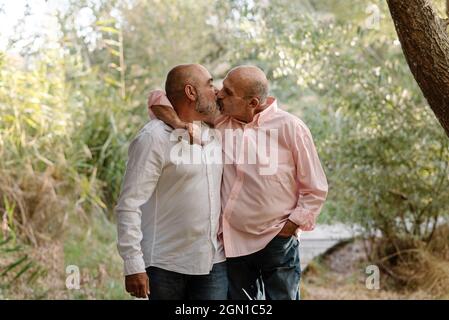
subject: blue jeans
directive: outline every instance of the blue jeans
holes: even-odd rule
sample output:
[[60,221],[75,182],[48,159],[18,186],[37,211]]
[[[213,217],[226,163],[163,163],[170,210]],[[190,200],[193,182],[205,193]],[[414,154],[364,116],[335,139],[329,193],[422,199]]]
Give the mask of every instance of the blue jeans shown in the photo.
[[226,262],[222,262],[213,265],[211,272],[207,275],[188,275],[170,271],[155,267],[148,267],[146,270],[149,278],[150,290],[149,300],[227,300],[228,284]]
[[276,236],[268,244],[264,249],[249,255],[233,258],[227,258],[227,262],[229,285],[229,298],[233,300],[263,299],[274,300],[299,300],[299,284],[301,275],[300,262],[298,248],[299,242],[297,238],[293,236],[288,238],[284,237]]

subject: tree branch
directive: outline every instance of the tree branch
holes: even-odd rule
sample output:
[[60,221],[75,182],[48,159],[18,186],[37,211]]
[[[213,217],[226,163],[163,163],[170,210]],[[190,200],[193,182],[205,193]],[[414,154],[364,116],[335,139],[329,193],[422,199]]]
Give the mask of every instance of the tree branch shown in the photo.
[[[449,34],[445,31],[446,21],[442,25],[442,20],[437,14],[430,0],[387,0],[388,5],[406,59],[411,71],[429,104],[448,136],[449,136]],[[447,4],[449,0],[445,0]]]

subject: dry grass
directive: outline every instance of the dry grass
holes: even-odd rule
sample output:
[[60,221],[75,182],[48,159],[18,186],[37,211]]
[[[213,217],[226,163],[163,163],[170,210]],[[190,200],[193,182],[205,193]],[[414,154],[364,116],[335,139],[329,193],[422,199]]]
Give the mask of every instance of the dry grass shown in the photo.
[[[66,266],[67,265],[65,247],[68,242],[77,242],[85,230],[89,230],[94,221],[93,216],[104,214],[88,199],[97,193],[98,182],[94,177],[89,180],[68,169],[63,160],[54,165],[48,165],[43,172],[34,169],[30,163],[25,163],[10,169],[0,165],[0,216],[1,220],[0,243],[8,239],[7,243],[0,246],[0,299],[64,299],[76,297],[75,292],[70,292],[65,288]],[[91,282],[85,288],[98,285],[101,289],[84,297],[96,297],[108,296],[108,291],[102,288],[103,280],[98,283],[97,276],[91,278],[91,274],[105,274],[99,266],[99,272],[81,268],[83,282]],[[86,252],[95,255],[96,249],[105,251],[105,245],[109,248],[114,241],[114,234],[110,234],[107,239],[107,244],[100,242],[97,248],[92,249],[85,246],[86,251],[81,254],[85,260],[90,257]],[[84,213],[89,210],[89,215]]]
[[62,282],[61,277],[58,273],[63,269],[63,226],[65,218],[69,211],[67,207],[69,198],[61,193],[64,186],[63,179],[58,178],[58,173],[53,166],[48,166],[44,172],[37,172],[33,170],[31,165],[26,163],[20,168],[9,169],[5,167],[1,168],[0,183],[0,210],[2,221],[0,240],[10,239],[7,243],[0,247],[1,251],[0,262],[0,284],[3,288],[0,293],[6,299],[12,298],[17,299],[36,299],[48,297],[50,291],[56,299],[60,297],[56,288],[62,288]]
[[[352,300],[379,299],[449,299],[449,225],[443,225],[438,228],[431,242],[424,246],[416,242],[405,241],[401,243],[381,242],[376,245],[376,255],[383,258],[378,258],[377,262],[370,262],[365,253],[364,245],[361,240],[356,240],[329,252],[329,254],[320,257],[311,262],[304,272],[301,284],[302,299],[348,299]],[[380,267],[380,290],[368,289],[365,283],[368,276],[365,272],[367,266],[375,264]],[[399,245],[402,249],[400,254],[393,254]]]
[[381,269],[389,275],[391,285],[400,289],[421,290],[427,292],[435,298],[444,299],[449,299],[449,226],[446,224],[438,227],[432,239],[428,243],[414,240],[396,239],[392,241],[387,241],[383,240],[376,244],[376,248],[374,257]]
[[[24,170],[18,174],[3,171],[0,180],[0,191],[1,199],[13,204],[14,208],[14,220],[9,222],[9,227],[16,228],[17,233],[28,240],[32,245],[37,246],[42,243],[54,240],[56,236],[61,234],[63,223],[68,212],[67,207],[68,200],[65,196],[58,194],[58,189],[62,188],[64,184],[62,181],[57,179],[56,173],[53,167],[48,167],[44,173],[35,172],[30,165],[26,165]],[[4,227],[3,230],[3,237],[7,239],[10,230]],[[7,214],[5,209],[3,216]]]
[[[60,299],[64,298],[64,283],[62,270],[64,270],[64,260],[63,247],[61,242],[50,242],[46,244],[38,247],[27,247],[23,250],[14,254],[9,254],[0,259],[0,264],[5,265],[13,261],[24,254],[30,258],[27,260],[32,262],[34,267],[32,271],[25,274],[19,278],[14,280],[16,273],[12,271],[2,278],[2,283],[7,283],[12,280],[13,281],[9,287],[3,289],[3,295],[1,290],[2,299]],[[38,276],[31,282],[30,277],[34,271],[39,272]]]
[[[9,287],[0,289],[0,299],[130,299],[124,290],[123,264],[116,250],[116,236],[115,225],[99,214],[89,218],[88,223],[78,217],[71,217],[63,238],[57,241],[43,243],[37,247],[29,246],[22,246],[23,250],[13,252],[0,256],[0,274],[2,270],[2,266],[6,266],[24,255],[28,255],[28,261],[32,261],[34,266],[42,271],[35,281],[29,282],[30,272],[13,281]],[[65,282],[67,276],[66,269],[70,265],[78,266],[80,273],[80,289],[68,290]],[[0,285],[11,281],[17,273],[13,270],[1,279]]]

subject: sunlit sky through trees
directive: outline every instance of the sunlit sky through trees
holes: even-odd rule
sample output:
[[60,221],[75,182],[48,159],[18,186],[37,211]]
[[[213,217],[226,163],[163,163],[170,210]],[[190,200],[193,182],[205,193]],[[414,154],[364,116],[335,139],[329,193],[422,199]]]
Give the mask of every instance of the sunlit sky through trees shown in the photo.
[[[43,41],[48,41],[48,39],[55,39],[58,33],[58,27],[56,19],[56,14],[57,10],[63,11],[68,5],[68,1],[62,0],[57,1],[53,0],[0,0],[0,50],[4,50],[8,49],[8,43],[19,31],[22,35],[21,42],[16,43],[12,51],[31,45],[37,48],[41,45]],[[91,12],[85,10],[80,12],[76,22],[81,26],[89,25],[93,17]],[[26,42],[24,39],[30,39]],[[90,1],[94,3],[96,0]]]

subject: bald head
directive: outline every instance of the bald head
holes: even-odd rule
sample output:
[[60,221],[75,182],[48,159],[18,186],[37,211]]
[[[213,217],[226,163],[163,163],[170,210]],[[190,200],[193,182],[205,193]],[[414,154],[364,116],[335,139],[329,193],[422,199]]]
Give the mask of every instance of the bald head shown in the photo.
[[242,95],[247,98],[254,97],[259,97],[261,103],[263,104],[268,96],[269,88],[269,84],[265,74],[261,69],[255,66],[239,66],[235,68],[228,72],[227,78],[232,79],[232,82],[238,84],[238,88]]
[[[199,114],[207,115],[215,112],[217,108],[217,90],[213,84],[213,78],[207,69],[203,66],[199,64],[185,64],[177,66],[170,70],[167,76],[165,87],[166,93],[175,110],[178,114],[183,113],[185,119],[194,119],[191,117]],[[193,116],[192,112],[196,112],[198,114]]]
[[183,64],[177,66],[170,70],[167,76],[165,85],[165,89],[168,99],[173,102],[180,99],[185,96],[185,89],[186,85],[191,85],[196,87],[202,75],[206,73],[209,74],[206,68],[201,65],[197,64]]

